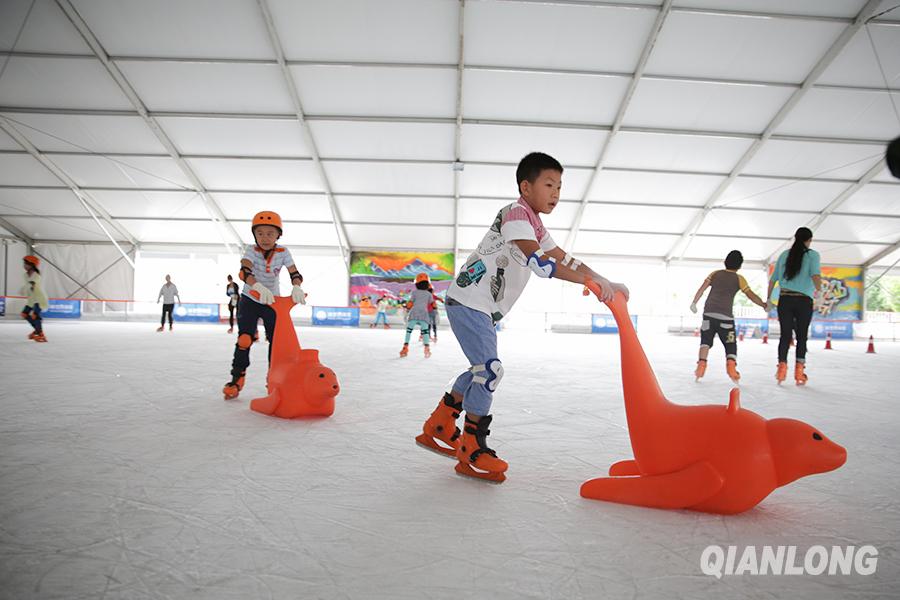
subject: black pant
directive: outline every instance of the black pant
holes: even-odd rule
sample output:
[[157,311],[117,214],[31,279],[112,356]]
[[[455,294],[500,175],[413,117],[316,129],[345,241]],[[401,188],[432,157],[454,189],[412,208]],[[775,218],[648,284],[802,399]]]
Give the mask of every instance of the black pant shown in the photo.
[[168,315],[168,321],[171,328],[173,321],[173,313],[174,303],[170,304],[163,304],[162,310],[161,321],[161,326],[164,326],[167,313]]
[[796,333],[796,362],[805,362],[808,333],[813,311],[813,299],[804,295],[787,295],[782,292],[778,306],[778,316],[781,332],[778,349],[779,362],[787,362],[787,357],[792,335]]
[[37,334],[42,334],[42,322],[41,309],[40,305],[36,304],[33,306],[25,306],[21,314],[32,326]]
[[725,348],[726,352],[726,358],[736,359],[737,355],[737,350],[735,328],[734,320],[726,320],[720,319],[707,315],[703,315],[703,321],[701,331],[701,346],[711,347],[717,334]]
[[238,312],[238,340],[234,353],[231,374],[234,381],[243,375],[250,363],[250,342],[246,343],[244,348],[241,347],[241,336],[248,335],[251,341],[256,333],[259,318],[263,320],[267,340],[269,341],[268,359],[271,360],[271,349],[274,342],[274,331],[276,316],[274,309],[270,306],[261,304],[247,297],[242,295],[240,301]]
[[234,324],[235,310],[237,307],[229,302],[228,306],[229,312],[229,323],[231,328],[233,328]]

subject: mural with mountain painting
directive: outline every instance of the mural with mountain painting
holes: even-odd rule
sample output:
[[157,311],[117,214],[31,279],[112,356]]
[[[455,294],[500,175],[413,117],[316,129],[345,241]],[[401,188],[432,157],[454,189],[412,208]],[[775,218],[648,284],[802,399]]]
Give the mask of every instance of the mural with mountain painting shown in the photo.
[[381,252],[353,251],[351,255],[349,297],[349,305],[366,308],[375,304],[382,297],[386,297],[393,304],[398,304],[407,299],[414,288],[414,279],[417,274],[423,272],[428,274],[431,280],[436,294],[444,299],[447,290],[455,275],[453,252]]

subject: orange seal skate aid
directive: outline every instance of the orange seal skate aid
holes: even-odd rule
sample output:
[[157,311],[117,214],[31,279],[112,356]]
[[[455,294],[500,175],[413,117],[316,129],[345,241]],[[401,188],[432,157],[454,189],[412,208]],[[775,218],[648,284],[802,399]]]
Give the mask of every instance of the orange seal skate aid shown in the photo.
[[340,390],[335,372],[319,363],[318,350],[301,348],[289,313],[294,304],[290,297],[276,297],[273,307],[276,312],[275,330],[271,361],[267,381],[268,396],[252,400],[250,408],[259,413],[284,418],[293,418],[311,416],[331,416],[335,408],[335,398]]
[[[590,480],[581,485],[581,495],[586,498],[663,509],[685,509],[724,514],[740,513],[754,507],[777,488],[804,476],[831,471],[845,464],[847,451],[804,422],[781,418],[768,420],[740,406],[738,389],[732,389],[728,406],[716,405],[684,406],[671,403],[664,397],[627,313],[626,301],[620,292],[609,304],[620,330],[623,388],[628,428],[634,459],[617,462],[609,468],[609,476]],[[599,295],[599,288],[590,281],[590,290]]]

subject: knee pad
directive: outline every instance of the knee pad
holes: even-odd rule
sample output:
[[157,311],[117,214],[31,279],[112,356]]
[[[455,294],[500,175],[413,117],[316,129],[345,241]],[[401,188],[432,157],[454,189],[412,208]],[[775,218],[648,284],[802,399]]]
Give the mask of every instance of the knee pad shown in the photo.
[[482,385],[490,392],[495,392],[504,374],[502,363],[498,358],[490,358],[482,364],[472,366],[470,370],[473,375],[473,383],[477,383]]
[[248,334],[242,334],[238,336],[237,345],[238,349],[245,350],[249,350],[254,340],[252,336]]

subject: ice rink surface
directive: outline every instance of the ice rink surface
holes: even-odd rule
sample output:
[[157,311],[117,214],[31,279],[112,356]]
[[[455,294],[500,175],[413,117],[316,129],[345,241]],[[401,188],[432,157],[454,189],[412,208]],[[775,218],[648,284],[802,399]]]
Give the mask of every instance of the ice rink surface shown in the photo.
[[[767,417],[792,417],[808,422],[848,449],[848,463],[835,472],[805,478],[774,492],[756,508],[736,517],[638,508],[581,499],[580,483],[605,474],[611,462],[632,457],[624,416],[617,336],[501,332],[499,352],[507,373],[495,398],[491,444],[510,465],[507,482],[498,486],[458,477],[450,460],[418,448],[413,441],[450,378],[467,366],[450,332],[443,329],[433,357],[425,361],[417,343],[406,360],[397,358],[403,331],[299,328],[301,345],[320,349],[322,362],[336,371],[342,386],[333,418],[287,421],[250,412],[249,400],[264,393],[265,344],[254,347],[247,387],[237,401],[223,402],[220,391],[229,369],[234,340],[221,326],[177,324],[174,333],[155,333],[153,323],[47,322],[48,345],[27,342],[24,322],[0,322],[3,418],[0,422],[0,599],[156,598],[227,599],[272,598],[435,599],[486,598],[797,598],[897,598],[900,584],[900,345],[882,342],[871,356],[860,342],[835,341],[835,351],[822,351],[823,341],[811,340],[808,387],[775,386],[776,345],[749,339],[739,345],[743,406]],[[875,546],[880,554],[873,575],[726,576],[719,580],[700,571],[701,552],[709,546],[784,545]],[[728,403],[722,346],[713,347],[706,379],[694,383],[697,337],[641,337],[667,398],[678,403]]]

